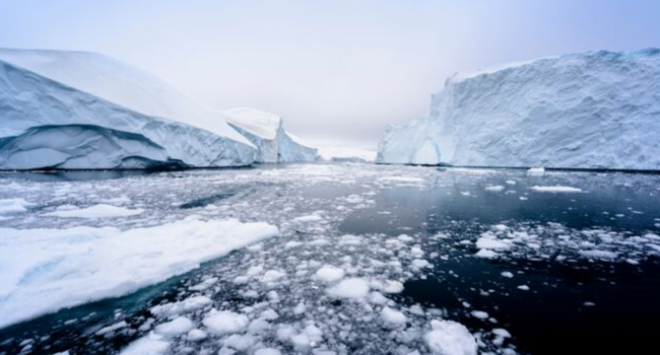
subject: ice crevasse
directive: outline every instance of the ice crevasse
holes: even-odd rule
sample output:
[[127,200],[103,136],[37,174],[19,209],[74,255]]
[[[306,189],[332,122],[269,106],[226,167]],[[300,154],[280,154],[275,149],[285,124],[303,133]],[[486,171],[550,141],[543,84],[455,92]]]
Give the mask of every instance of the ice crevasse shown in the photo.
[[448,79],[443,90],[433,96],[429,114],[398,127],[390,127],[380,141],[377,162],[384,163],[477,166],[591,168],[658,170],[660,164],[660,49],[647,49],[633,52],[599,51],[565,55],[506,65],[466,74],[457,74]]

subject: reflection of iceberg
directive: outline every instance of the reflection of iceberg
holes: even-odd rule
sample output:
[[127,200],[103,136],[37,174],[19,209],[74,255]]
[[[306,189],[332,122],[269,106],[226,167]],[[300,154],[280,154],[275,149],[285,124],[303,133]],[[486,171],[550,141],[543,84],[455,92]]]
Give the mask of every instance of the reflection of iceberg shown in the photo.
[[391,127],[381,139],[377,161],[385,163],[421,164],[452,164],[456,165],[525,167],[536,166],[571,168],[660,169],[660,146],[658,142],[660,103],[660,49],[649,49],[635,52],[614,52],[602,51],[568,55],[512,65],[466,75],[456,75],[447,80],[443,91],[433,96],[430,114],[400,127]]
[[318,156],[316,149],[308,146],[299,139],[283,129],[283,121],[281,117],[277,115],[263,111],[249,108],[234,108],[221,112],[227,117],[229,124],[246,137],[260,150],[257,156],[257,162],[266,163],[289,162],[312,161],[317,160]]

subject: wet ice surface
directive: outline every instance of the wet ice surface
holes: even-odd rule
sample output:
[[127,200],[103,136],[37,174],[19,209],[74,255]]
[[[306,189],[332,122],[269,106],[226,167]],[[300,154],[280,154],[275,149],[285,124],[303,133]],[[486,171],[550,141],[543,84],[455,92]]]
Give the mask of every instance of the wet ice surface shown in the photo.
[[[381,166],[308,164],[233,170],[162,173],[89,180],[75,174],[43,176],[3,175],[0,203],[8,211],[0,214],[0,227],[21,229],[111,226],[125,230],[177,222],[187,217],[208,220],[235,218],[244,222],[267,222],[279,227],[280,236],[232,253],[193,272],[129,296],[66,310],[0,331],[0,353],[55,353],[63,351],[76,354],[152,351],[165,354],[273,354],[280,353],[347,354],[472,354],[476,345],[480,353],[556,353],[571,347],[579,352],[597,352],[615,344],[641,350],[645,339],[657,333],[660,239],[660,176],[648,175],[549,172],[537,177],[522,171],[502,171]],[[97,205],[116,206],[111,217],[89,218],[62,217],[57,211],[85,211]]]

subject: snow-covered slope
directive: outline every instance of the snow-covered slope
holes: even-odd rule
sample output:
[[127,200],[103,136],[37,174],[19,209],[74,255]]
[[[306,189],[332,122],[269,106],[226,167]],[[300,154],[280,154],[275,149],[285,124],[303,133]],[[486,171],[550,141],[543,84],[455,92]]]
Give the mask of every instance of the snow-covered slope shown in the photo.
[[443,91],[433,96],[430,114],[400,127],[392,127],[386,132],[379,145],[378,162],[389,163],[434,164],[442,163],[477,166],[540,166],[573,168],[660,169],[660,49],[648,49],[634,52],[615,52],[603,51],[571,54],[511,65],[464,75],[457,75],[447,80]]
[[285,131],[283,127],[283,119],[279,116],[275,114],[256,109],[239,107],[223,111],[222,114],[226,116],[230,125],[250,140],[259,150],[257,161],[264,163],[289,162],[314,161],[318,159],[318,154],[316,149],[303,143],[300,139]]
[[110,57],[97,53],[73,51],[5,49],[0,49],[0,60],[10,63],[79,90],[86,92],[134,111],[150,116],[167,118],[201,128],[220,136],[251,145],[246,139],[228,125],[224,117],[212,109],[198,103],[184,95],[160,79],[148,73]]
[[242,143],[226,136],[215,134],[209,131],[164,118],[156,118],[139,113],[85,92],[70,87],[17,66],[0,61],[0,169],[26,169],[49,168],[78,169],[101,168],[150,168],[166,166],[195,167],[210,167],[248,165],[254,161],[256,150],[249,142]]

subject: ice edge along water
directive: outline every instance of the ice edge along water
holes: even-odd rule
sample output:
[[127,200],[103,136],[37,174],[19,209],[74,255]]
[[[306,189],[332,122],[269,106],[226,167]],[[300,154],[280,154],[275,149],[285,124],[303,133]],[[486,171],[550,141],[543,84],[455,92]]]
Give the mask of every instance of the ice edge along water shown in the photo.
[[377,161],[383,163],[420,164],[436,165],[442,163],[465,166],[481,166],[583,168],[650,170],[660,170],[660,142],[657,138],[660,124],[660,49],[647,49],[634,52],[619,52],[601,51],[566,55],[510,65],[465,75],[455,75],[447,80],[443,91],[433,95],[430,114],[398,127],[390,127],[380,142]]
[[199,267],[201,263],[226,255],[231,251],[271,237],[278,236],[278,227],[262,222],[243,223],[236,220],[202,220],[188,218],[177,222],[168,223],[160,226],[122,230],[110,227],[76,227],[61,229],[22,229],[0,228],[0,268],[3,272],[0,281],[0,328],[45,314],[105,298],[126,295],[146,286],[157,283]]

